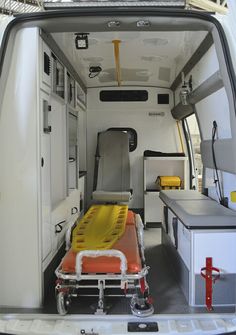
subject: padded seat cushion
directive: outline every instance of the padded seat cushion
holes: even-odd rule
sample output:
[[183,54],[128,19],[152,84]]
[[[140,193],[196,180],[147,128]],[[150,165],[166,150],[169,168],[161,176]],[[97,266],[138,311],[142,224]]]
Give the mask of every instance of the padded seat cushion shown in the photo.
[[93,194],[93,200],[97,201],[106,202],[129,202],[131,198],[131,193],[129,192],[119,192],[101,191],[94,191]]
[[209,198],[195,190],[168,190],[164,191],[161,191],[160,194],[160,198],[167,206],[171,206],[171,205],[173,201],[182,200],[209,200]]
[[215,201],[208,198],[210,200],[187,200],[173,201],[170,208],[174,213],[183,223],[187,228],[192,229],[203,229],[232,228],[236,228],[236,212],[221,205]]

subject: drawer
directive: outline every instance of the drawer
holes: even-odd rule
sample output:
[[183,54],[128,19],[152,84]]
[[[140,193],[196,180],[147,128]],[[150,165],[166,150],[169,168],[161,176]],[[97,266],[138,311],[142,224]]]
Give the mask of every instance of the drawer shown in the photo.
[[77,217],[79,215],[80,209],[80,193],[78,189],[71,190],[66,200],[67,201],[68,215],[68,219],[71,220],[71,218]]
[[57,251],[61,244],[63,243],[68,222],[68,208],[67,201],[63,200],[57,207],[56,206],[52,212],[52,220],[53,240],[53,251]]
[[178,252],[188,269],[190,269],[191,251],[191,235],[190,231],[186,228],[185,228],[183,224],[178,220],[178,228],[177,232],[178,240]]

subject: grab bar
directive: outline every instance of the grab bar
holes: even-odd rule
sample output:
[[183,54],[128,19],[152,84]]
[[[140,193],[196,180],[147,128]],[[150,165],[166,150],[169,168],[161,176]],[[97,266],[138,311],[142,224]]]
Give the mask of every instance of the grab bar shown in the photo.
[[77,254],[76,259],[76,276],[79,281],[82,273],[82,261],[83,257],[90,257],[95,258],[103,256],[110,257],[115,257],[119,258],[121,262],[120,265],[121,275],[124,276],[126,275],[127,267],[127,260],[125,256],[121,251],[113,249],[109,249],[111,250],[87,250],[81,251]]

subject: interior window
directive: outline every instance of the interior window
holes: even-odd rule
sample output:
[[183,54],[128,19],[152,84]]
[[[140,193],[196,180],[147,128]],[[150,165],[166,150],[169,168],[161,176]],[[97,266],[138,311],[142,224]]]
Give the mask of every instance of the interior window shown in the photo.
[[189,138],[192,149],[193,166],[194,170],[192,175],[195,180],[194,179],[193,186],[195,183],[195,187],[200,193],[202,190],[202,170],[203,170],[201,154],[200,147],[201,140],[200,133],[197,120],[195,114],[192,115],[186,118],[186,121],[189,135],[190,139]]
[[104,90],[100,92],[100,100],[103,102],[134,102],[143,101],[143,102],[148,100],[148,92],[145,90]]

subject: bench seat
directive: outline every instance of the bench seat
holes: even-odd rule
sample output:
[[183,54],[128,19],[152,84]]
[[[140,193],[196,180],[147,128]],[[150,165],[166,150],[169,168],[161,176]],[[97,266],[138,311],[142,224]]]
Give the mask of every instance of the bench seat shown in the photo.
[[217,202],[201,194],[196,191],[177,191],[179,190],[173,191],[164,191],[160,192],[160,198],[184,225],[186,227],[189,229],[231,229],[236,228],[236,212],[221,205]]

